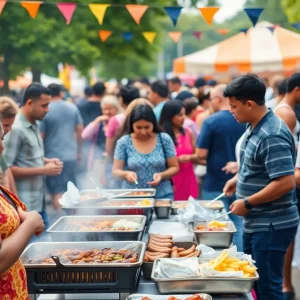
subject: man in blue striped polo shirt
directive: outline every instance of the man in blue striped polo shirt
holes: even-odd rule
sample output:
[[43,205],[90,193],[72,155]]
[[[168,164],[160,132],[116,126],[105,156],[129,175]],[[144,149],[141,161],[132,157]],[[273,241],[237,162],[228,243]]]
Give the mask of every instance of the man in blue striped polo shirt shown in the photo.
[[295,236],[299,222],[299,218],[296,205],[294,167],[296,154],[294,141],[290,131],[284,122],[265,106],[264,96],[266,91],[264,81],[254,75],[243,75],[232,81],[224,91],[224,96],[229,97],[231,111],[238,122],[248,123],[245,138],[241,146],[240,159],[240,168],[238,174],[232,179],[227,182],[223,191],[229,196],[236,191],[237,199],[230,207],[232,213],[244,217],[244,251],[254,257],[260,277],[257,287],[259,300],[284,300],[282,289],[283,266],[285,252]]

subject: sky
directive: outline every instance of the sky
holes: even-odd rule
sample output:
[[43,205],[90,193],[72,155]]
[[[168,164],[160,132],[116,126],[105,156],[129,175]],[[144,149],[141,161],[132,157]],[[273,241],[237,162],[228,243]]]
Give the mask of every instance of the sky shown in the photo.
[[246,0],[219,0],[220,4],[222,5],[220,11],[215,15],[214,20],[215,22],[220,23],[225,22],[223,21],[235,15],[238,11],[239,11],[246,7],[245,6]]

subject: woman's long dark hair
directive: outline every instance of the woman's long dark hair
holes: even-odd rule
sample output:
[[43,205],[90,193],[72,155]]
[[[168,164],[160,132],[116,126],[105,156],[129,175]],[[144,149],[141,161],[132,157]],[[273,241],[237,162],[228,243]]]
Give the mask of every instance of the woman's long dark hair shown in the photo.
[[[162,110],[162,111],[159,123],[160,126],[164,132],[168,133],[171,137],[175,145],[177,145],[172,123],[172,118],[180,113],[184,105],[181,101],[177,100],[171,100],[166,102]],[[181,128],[181,132],[185,135],[185,132],[183,128]]]

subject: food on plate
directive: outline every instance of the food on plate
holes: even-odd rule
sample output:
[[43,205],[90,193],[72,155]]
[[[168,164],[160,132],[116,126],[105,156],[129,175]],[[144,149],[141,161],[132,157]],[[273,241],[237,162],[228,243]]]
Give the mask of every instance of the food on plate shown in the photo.
[[147,250],[144,257],[144,262],[154,262],[155,259],[162,258],[172,258],[199,257],[201,252],[196,250],[196,246],[194,245],[188,249],[178,247],[174,246],[173,237],[170,235],[166,235],[150,234],[148,241]]
[[136,206],[150,206],[152,203],[152,201],[148,199],[144,199],[140,201],[133,200],[135,201],[128,200],[116,201],[106,201],[101,203],[100,206],[114,206],[119,207]]
[[38,257],[35,259],[31,259],[26,262],[29,264],[39,264],[43,265],[48,264],[55,264],[51,256],[57,256],[62,264],[89,264],[112,263],[134,263],[138,262],[139,258],[139,254],[131,250],[126,249],[122,249],[118,250],[111,248],[105,248],[103,249],[93,249],[84,251],[80,250],[68,249],[60,250],[56,250],[44,256]]
[[241,271],[244,273],[244,277],[246,278],[255,277],[256,267],[251,266],[250,262],[246,260],[241,260],[237,258],[233,257],[230,257],[227,251],[223,250],[219,256],[215,259],[209,261],[209,266],[213,269],[220,272],[234,272]]
[[171,202],[169,201],[156,201],[155,204],[156,207],[167,207],[171,206]]
[[150,196],[154,195],[150,192],[142,191],[133,191],[128,194],[130,196]]
[[[169,296],[171,297],[165,296],[164,300],[206,300],[199,295],[195,294],[195,295],[190,296],[182,298],[183,297],[178,298],[175,296]],[[152,300],[152,299],[148,297],[145,297],[141,298],[141,300]]]
[[175,202],[177,201],[173,202],[173,203],[172,207],[176,209],[183,208],[185,208],[187,206],[188,202],[187,201],[185,202]]
[[219,222],[214,220],[210,222],[206,225],[201,224],[196,227],[196,230],[201,231],[224,231],[228,230],[227,228],[227,224],[223,222]]

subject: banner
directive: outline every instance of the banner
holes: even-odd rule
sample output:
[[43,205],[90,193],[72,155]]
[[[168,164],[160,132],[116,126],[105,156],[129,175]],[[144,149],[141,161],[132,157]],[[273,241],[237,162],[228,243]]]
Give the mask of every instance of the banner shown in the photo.
[[212,25],[214,16],[219,10],[221,8],[217,7],[206,7],[202,8],[199,8],[199,10],[201,13],[203,17],[207,23],[208,25]]
[[197,32],[193,32],[193,34],[199,41],[201,39],[202,33],[201,31],[195,31]]
[[6,3],[6,0],[0,0],[0,16],[2,12]]
[[249,29],[250,28],[241,28],[240,31],[241,32],[245,34],[247,34],[247,33]]
[[244,9],[244,10],[251,21],[254,27],[255,27],[256,23],[257,23],[260,16],[264,9],[262,8],[248,8]]
[[300,23],[294,23],[292,24],[291,24],[293,28],[297,29],[295,30],[300,30]]
[[113,31],[105,30],[99,30],[99,37],[102,42],[104,42],[111,36],[112,32]]
[[125,5],[126,8],[130,14],[137,24],[140,24],[141,19],[148,8],[148,5]]
[[125,32],[122,34],[124,39],[126,40],[124,41],[130,42],[131,41],[133,37],[133,33],[131,32]]
[[91,11],[97,19],[100,25],[102,25],[106,10],[110,5],[108,4],[89,4],[89,7]]
[[37,16],[40,6],[42,3],[43,2],[33,1],[23,1],[19,3],[23,6],[27,11],[30,17],[33,19]]
[[72,3],[70,2],[66,3],[60,2],[62,3],[57,3],[57,7],[64,17],[66,21],[66,24],[70,24],[72,17],[77,6],[77,4],[76,3]]
[[227,35],[229,33],[229,29],[223,28],[225,29],[218,29],[217,32],[222,35]]
[[166,13],[170,18],[174,26],[176,26],[178,18],[180,15],[182,7],[164,7],[164,9]]
[[150,44],[152,44],[153,43],[155,38],[157,34],[156,32],[144,32],[142,33],[144,37],[148,42]]
[[176,43],[178,43],[182,35],[182,32],[168,32],[169,37]]

